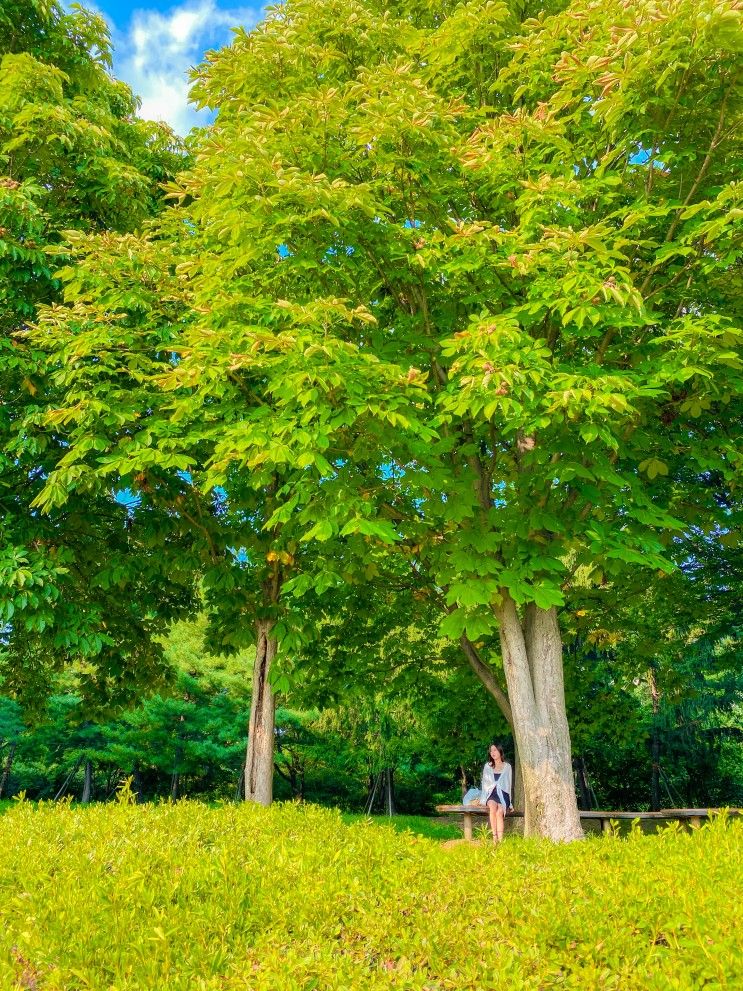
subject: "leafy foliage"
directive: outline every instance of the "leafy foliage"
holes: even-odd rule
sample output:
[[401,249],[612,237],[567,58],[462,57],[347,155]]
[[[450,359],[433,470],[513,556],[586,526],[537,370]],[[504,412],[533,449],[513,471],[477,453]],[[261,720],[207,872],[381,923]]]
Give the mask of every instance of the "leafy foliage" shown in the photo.
[[[471,845],[450,847],[364,822],[344,827],[338,813],[313,808],[236,806],[211,810],[191,803],[138,807],[127,804],[81,810],[21,803],[0,818],[2,913],[0,971],[3,984],[61,988],[82,984],[91,989],[167,987],[173,991],[251,988],[404,989],[480,989],[493,973],[516,988],[535,989],[556,984],[571,989],[630,987],[650,991],[694,987],[712,981],[733,987],[740,971],[741,823],[717,821],[692,834],[672,827],[653,837],[608,838],[561,846],[535,841],[508,841],[499,851]],[[508,877],[498,896],[499,939],[484,939],[484,921],[492,918],[492,876]]]
[[191,604],[192,578],[162,544],[156,555],[152,535],[169,529],[164,513],[139,514],[136,523],[110,487],[84,500],[69,501],[64,511],[42,516],[30,506],[69,449],[62,431],[37,429],[40,411],[58,404],[60,395],[44,372],[40,353],[19,335],[35,317],[39,306],[56,302],[60,284],[53,272],[67,256],[62,241],[80,231],[121,232],[132,230],[162,202],[160,184],[186,163],[182,149],[169,129],[137,118],[137,101],[128,88],[109,75],[111,52],[106,23],[98,16],[75,6],[66,11],[56,2],[9,0],[0,10],[0,394],[0,631],[0,659],[6,688],[23,694],[27,700],[46,696],[51,672],[76,656],[100,661],[86,688],[101,701],[133,694],[136,684],[162,676],[162,660],[152,638],[159,622]]

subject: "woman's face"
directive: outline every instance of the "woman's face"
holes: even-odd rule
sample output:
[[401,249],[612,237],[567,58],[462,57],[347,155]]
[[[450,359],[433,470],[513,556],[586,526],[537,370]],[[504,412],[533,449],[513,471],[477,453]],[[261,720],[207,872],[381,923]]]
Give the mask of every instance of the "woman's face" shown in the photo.
[[496,762],[500,762],[501,758],[498,748],[494,745],[491,745],[489,752],[491,759]]

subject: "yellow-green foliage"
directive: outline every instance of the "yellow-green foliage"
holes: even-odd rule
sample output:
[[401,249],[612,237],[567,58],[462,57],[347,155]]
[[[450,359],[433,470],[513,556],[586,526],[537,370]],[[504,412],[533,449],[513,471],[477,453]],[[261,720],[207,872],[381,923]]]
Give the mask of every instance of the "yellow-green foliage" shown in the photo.
[[486,846],[449,846],[363,822],[345,826],[337,813],[312,807],[208,807],[186,802],[177,805],[73,807],[22,803],[0,818],[0,988],[5,989],[71,989],[179,991],[394,989],[457,991],[502,988],[660,989],[739,988],[743,966],[741,907],[743,900],[743,823],[716,821],[692,834],[672,827],[654,837],[598,838],[564,847],[512,838],[496,851]]

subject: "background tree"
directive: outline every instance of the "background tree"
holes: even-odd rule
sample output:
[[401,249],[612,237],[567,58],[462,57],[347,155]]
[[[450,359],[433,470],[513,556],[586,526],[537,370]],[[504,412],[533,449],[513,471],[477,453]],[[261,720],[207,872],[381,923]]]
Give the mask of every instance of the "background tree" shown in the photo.
[[167,127],[137,118],[138,103],[128,88],[109,75],[111,52],[106,24],[100,16],[76,7],[68,11],[55,2],[7,0],[0,11],[0,429],[0,658],[6,689],[42,701],[47,697],[51,674],[75,655],[99,659],[83,690],[105,698],[115,693],[133,695],[136,685],[158,677],[164,669],[153,636],[164,618],[192,605],[192,578],[169,552],[167,539],[153,552],[153,534],[168,531],[168,518],[150,508],[132,516],[131,507],[116,499],[109,486],[44,517],[30,506],[67,451],[63,431],[37,429],[37,414],[48,405],[55,408],[59,396],[46,375],[40,353],[18,334],[34,319],[38,307],[56,301],[60,285],[53,273],[66,257],[62,245],[65,231],[97,231],[104,237],[131,230],[158,209],[162,198],[161,183],[186,163],[181,144]]

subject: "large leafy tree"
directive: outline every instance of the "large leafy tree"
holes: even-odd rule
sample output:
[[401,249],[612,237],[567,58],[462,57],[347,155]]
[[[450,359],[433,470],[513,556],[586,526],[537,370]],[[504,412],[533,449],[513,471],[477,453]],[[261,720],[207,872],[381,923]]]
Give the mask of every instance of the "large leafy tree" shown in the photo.
[[[261,538],[245,552],[271,633],[281,640],[273,589],[302,593],[323,574],[342,575],[355,537],[400,541],[443,605],[442,632],[463,646],[498,638],[526,791],[526,830],[561,839],[579,837],[564,695],[559,611],[581,568],[595,587],[672,567],[668,542],[692,523],[708,531],[731,522],[725,492],[733,484],[740,376],[738,200],[741,26],[735,0],[546,4],[405,2],[295,0],[278,6],[260,27],[211,57],[200,71],[193,94],[220,112],[180,187],[185,215],[172,231],[196,249],[178,271],[187,288],[189,320],[160,386],[175,395],[174,414],[156,440],[185,449]],[[48,486],[69,490],[90,458],[94,422],[83,396],[106,386],[93,367],[105,341],[91,332],[68,388],[71,458]],[[36,339],[64,354],[80,338],[79,307],[103,320],[105,293],[70,287],[79,315],[49,319]],[[113,450],[108,467],[126,474],[152,453],[150,436],[134,451]],[[296,572],[294,546],[321,546],[303,577]]]
[[[387,427],[412,424],[400,369],[360,350],[337,330],[374,320],[364,306],[352,310],[334,298],[315,301],[310,311],[275,298],[258,271],[251,278],[251,295],[245,296],[244,260],[225,256],[224,217],[212,211],[208,161],[214,150],[210,139],[198,158],[193,182],[185,174],[174,191],[187,201],[150,223],[142,236],[70,235],[71,264],[58,271],[67,305],[44,308],[38,327],[27,335],[33,345],[51,352],[46,371],[61,401],[30,422],[60,428],[68,451],[44,481],[34,505],[47,511],[102,495],[112,483],[131,492],[137,507],[132,517],[163,519],[162,531],[152,528],[154,547],[167,553],[172,542],[180,571],[190,567],[201,575],[214,649],[231,651],[252,643],[256,648],[245,776],[245,798],[265,803],[271,802],[276,698],[272,670],[280,642],[287,653],[310,634],[313,596],[301,601],[301,592],[317,593],[364,575],[371,543],[392,543],[398,534],[384,512],[382,475],[377,449]],[[360,461],[347,455],[354,444]],[[433,434],[419,422],[420,434]]]
[[[525,20],[521,6],[470,3],[450,12],[440,4],[355,4],[351,19],[333,3],[291,2],[206,65],[194,92],[221,107],[203,190],[234,237],[241,264],[261,273],[268,291],[307,312],[330,293],[370,310],[376,322],[348,339],[408,371],[410,385],[425,385],[437,442],[421,444],[414,434],[386,489],[421,511],[398,519],[400,532],[418,539],[418,553],[451,608],[442,629],[454,639],[498,633],[526,786],[527,829],[565,840],[579,835],[563,690],[559,610],[574,569],[591,564],[595,585],[637,569],[669,569],[668,540],[693,522],[707,530],[728,518],[721,494],[734,482],[739,378],[737,178],[741,81],[733,65],[742,40],[737,5],[691,1],[663,8],[607,1]],[[285,243],[286,257],[276,265],[270,251]]]
[[86,684],[98,697],[134,693],[137,682],[155,677],[164,670],[160,650],[152,639],[163,619],[191,603],[192,575],[169,552],[171,527],[165,514],[150,507],[134,509],[107,487],[44,517],[30,506],[68,450],[62,430],[37,428],[37,412],[56,401],[53,387],[44,372],[40,353],[19,335],[42,306],[56,301],[60,284],[53,274],[65,257],[61,247],[65,232],[96,230],[105,238],[137,227],[162,201],[161,183],[184,165],[183,152],[170,129],[137,118],[137,101],[128,88],[109,75],[111,50],[104,20],[75,6],[67,12],[56,1],[9,2],[0,8],[0,631],[0,654],[7,689],[43,700],[51,669],[79,655],[99,660]]

